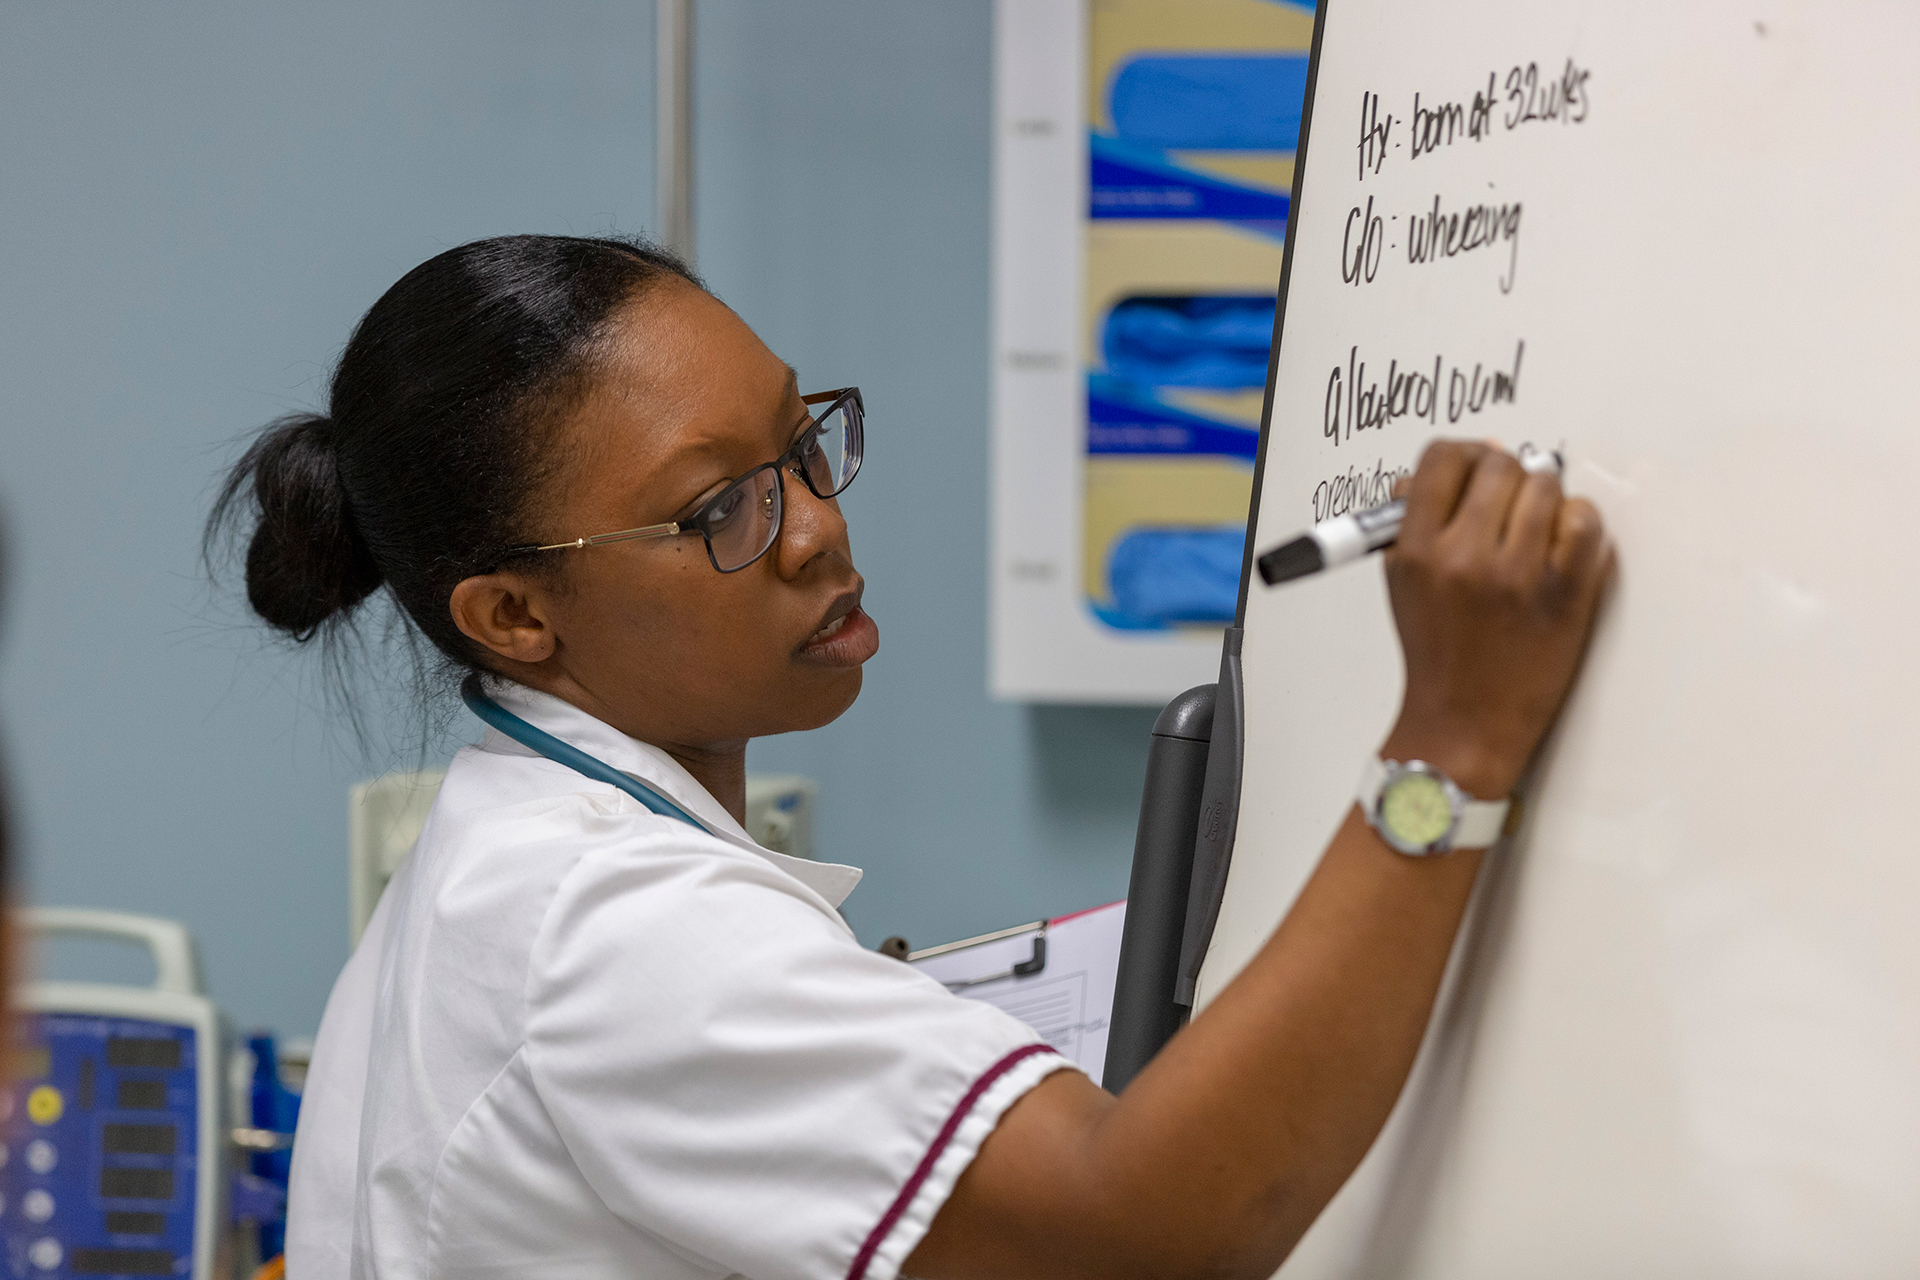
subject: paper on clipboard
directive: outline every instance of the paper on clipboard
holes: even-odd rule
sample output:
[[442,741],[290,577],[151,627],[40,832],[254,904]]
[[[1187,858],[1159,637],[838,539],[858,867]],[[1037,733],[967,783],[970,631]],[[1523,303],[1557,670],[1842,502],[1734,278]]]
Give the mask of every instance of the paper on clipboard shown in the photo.
[[1102,1076],[1117,975],[1125,908],[1124,901],[913,953],[908,961],[961,996],[986,1001],[1030,1025],[1043,1040],[1084,1069],[1097,1084]]

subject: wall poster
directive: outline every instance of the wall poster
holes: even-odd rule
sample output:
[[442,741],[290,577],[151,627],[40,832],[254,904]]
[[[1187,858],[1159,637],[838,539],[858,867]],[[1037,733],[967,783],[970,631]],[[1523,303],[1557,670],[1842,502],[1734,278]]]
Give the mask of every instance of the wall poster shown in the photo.
[[996,9],[991,608],[990,683],[995,696],[1024,700],[1158,702],[1217,675],[1220,637],[1235,604],[1313,21],[1313,7],[1285,0],[1001,0]]

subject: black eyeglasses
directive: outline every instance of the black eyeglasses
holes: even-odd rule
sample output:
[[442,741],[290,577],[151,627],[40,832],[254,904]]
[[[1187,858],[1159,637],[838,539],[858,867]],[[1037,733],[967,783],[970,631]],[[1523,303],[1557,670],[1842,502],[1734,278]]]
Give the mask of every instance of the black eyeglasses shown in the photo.
[[863,454],[863,402],[857,386],[801,397],[806,406],[827,404],[785,454],[740,476],[683,521],[639,527],[554,544],[521,546],[503,550],[496,559],[626,541],[698,533],[704,538],[711,562],[718,572],[731,573],[748,567],[773,546],[781,530],[784,510],[784,473],[790,468],[819,499],[831,499],[845,490],[858,472]]

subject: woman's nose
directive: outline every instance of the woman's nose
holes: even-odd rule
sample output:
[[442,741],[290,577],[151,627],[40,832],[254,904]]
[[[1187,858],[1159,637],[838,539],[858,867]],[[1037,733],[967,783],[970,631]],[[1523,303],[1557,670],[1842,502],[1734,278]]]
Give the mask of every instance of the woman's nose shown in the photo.
[[825,551],[844,549],[847,538],[847,524],[835,500],[821,500],[799,476],[789,473],[784,478],[784,513],[776,554],[781,577],[796,577],[814,557]]

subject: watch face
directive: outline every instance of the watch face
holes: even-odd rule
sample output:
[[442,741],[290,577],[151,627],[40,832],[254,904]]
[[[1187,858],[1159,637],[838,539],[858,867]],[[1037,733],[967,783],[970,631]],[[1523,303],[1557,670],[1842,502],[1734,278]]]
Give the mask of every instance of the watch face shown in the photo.
[[1405,772],[1392,779],[1381,795],[1379,811],[1382,823],[1392,834],[1407,845],[1425,848],[1442,839],[1448,832],[1454,821],[1453,809],[1445,787],[1438,778],[1422,772]]

